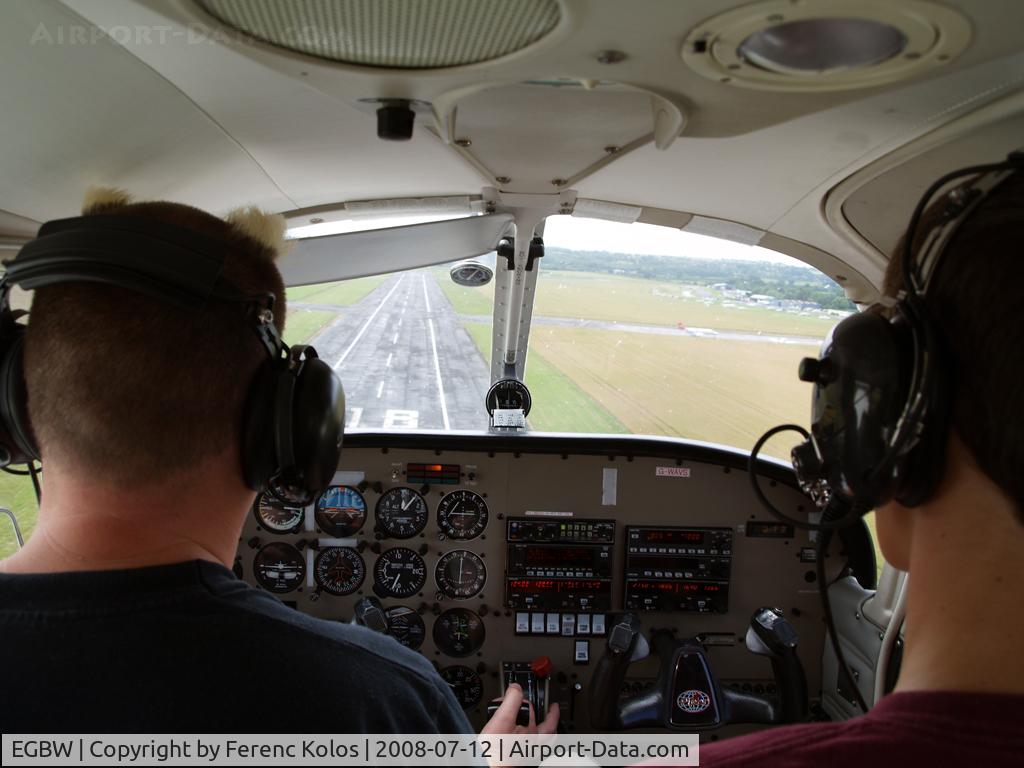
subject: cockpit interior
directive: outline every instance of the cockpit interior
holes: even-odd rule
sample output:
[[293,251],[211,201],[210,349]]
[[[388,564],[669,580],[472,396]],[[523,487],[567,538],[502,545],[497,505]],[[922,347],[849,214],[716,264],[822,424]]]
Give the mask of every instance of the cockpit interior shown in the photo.
[[[688,731],[710,742],[789,723],[849,719],[871,708],[894,684],[900,663],[906,574],[884,562],[870,515],[838,531],[811,530],[775,516],[761,498],[793,520],[816,523],[823,508],[792,470],[793,434],[758,440],[777,424],[810,425],[812,389],[800,360],[815,360],[833,325],[879,300],[887,263],[923,190],[943,172],[1019,150],[1024,129],[1024,8],[1015,0],[632,0],[120,0],[7,0],[0,5],[0,256],[11,259],[47,220],[76,215],[87,187],[103,184],[220,213],[247,204],[286,216],[291,248],[277,263],[287,284],[286,344],[311,344],[342,380],[346,412],[342,456],[327,489],[306,500],[259,493],[238,539],[235,576],[305,615],[366,626],[427,658],[452,690],[474,728],[485,726],[491,702],[517,681],[540,719],[557,701],[562,732]],[[32,536],[37,506],[32,475],[0,475],[0,556]],[[267,685],[287,685],[287,648],[267,650]],[[31,296],[15,288],[11,306],[27,310]]]

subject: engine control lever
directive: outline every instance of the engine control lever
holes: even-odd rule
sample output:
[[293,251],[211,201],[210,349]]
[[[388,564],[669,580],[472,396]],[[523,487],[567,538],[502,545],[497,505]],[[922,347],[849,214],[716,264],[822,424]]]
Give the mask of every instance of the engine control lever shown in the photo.
[[770,660],[780,695],[781,713],[781,722],[796,722],[805,718],[808,711],[808,698],[805,672],[796,652],[799,640],[796,631],[779,609],[766,607],[754,612],[745,639],[748,650],[757,655],[767,656]]
[[379,633],[388,634],[388,623],[381,601],[375,597],[364,597],[357,601],[354,607],[355,615],[354,622]]

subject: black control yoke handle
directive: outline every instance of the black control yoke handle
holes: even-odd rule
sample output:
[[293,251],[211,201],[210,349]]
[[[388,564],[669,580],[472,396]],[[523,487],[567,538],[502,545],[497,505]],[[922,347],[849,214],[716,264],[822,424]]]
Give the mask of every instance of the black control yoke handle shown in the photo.
[[668,629],[651,630],[650,647],[660,658],[658,681],[652,689],[627,697],[620,696],[630,663],[647,655],[638,617],[628,612],[612,627],[605,652],[598,661],[591,683],[590,704],[591,726],[602,731],[656,727],[689,732],[714,729],[729,723],[754,723],[777,724],[800,721],[807,713],[806,679],[796,652],[798,641],[795,631],[777,609],[764,608],[755,612],[746,638],[748,649],[757,654],[769,656],[780,694],[780,700],[728,689],[721,689],[703,647],[694,638],[679,639]]

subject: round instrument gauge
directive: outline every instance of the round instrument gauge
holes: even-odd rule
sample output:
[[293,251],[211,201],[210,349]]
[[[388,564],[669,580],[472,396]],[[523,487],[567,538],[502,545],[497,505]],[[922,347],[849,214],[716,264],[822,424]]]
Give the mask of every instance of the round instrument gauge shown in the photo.
[[379,529],[386,535],[400,539],[410,538],[421,532],[427,524],[429,514],[427,504],[423,496],[412,489],[403,487],[389,490],[382,495],[376,506],[376,518]]
[[282,534],[296,532],[302,524],[304,514],[304,507],[298,504],[282,501],[267,491],[259,495],[253,507],[254,513],[260,525],[268,532]]
[[288,543],[276,542],[262,547],[256,554],[253,564],[253,573],[258,583],[266,590],[277,593],[286,593],[302,585],[305,575],[305,559],[300,551]]
[[479,675],[468,667],[461,665],[453,665],[440,670],[440,676],[450,686],[455,697],[461,706],[465,709],[469,709],[479,704],[482,698],[482,681]]
[[493,415],[495,410],[502,409],[522,409],[525,415],[529,415],[532,405],[532,400],[530,392],[524,383],[516,379],[508,378],[497,381],[493,384],[487,393],[485,401],[488,414]]
[[482,619],[473,611],[463,608],[454,608],[445,611],[435,620],[432,633],[435,644],[445,654],[456,658],[469,656],[482,647],[485,637],[485,629]]
[[374,566],[375,591],[382,595],[402,598],[413,596],[422,590],[426,582],[426,566],[423,560],[415,551],[405,548],[393,548],[383,552],[378,558]]
[[366,570],[363,559],[354,548],[333,546],[325,548],[318,553],[314,563],[314,577],[317,584],[322,590],[331,594],[341,596],[352,594],[363,584]]
[[425,636],[425,625],[421,616],[414,610],[405,606],[396,606],[386,610],[385,615],[389,634],[405,647],[415,650],[421,646]]
[[445,495],[438,506],[438,523],[439,531],[449,538],[463,540],[473,539],[480,535],[486,527],[489,515],[486,503],[480,495],[467,490],[458,490]]
[[435,569],[435,580],[440,591],[447,596],[458,599],[465,599],[473,597],[483,589],[487,576],[485,564],[480,556],[467,550],[452,550],[443,555],[439,560]]
[[331,537],[344,538],[352,536],[362,528],[366,520],[367,514],[366,502],[358,490],[349,486],[329,486],[317,499],[315,509],[315,521],[320,530]]

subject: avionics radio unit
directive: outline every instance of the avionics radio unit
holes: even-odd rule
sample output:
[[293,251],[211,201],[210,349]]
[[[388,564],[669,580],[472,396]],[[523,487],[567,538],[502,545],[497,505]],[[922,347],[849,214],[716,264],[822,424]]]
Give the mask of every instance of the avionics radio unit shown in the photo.
[[571,519],[561,521],[509,518],[507,524],[507,545],[505,607],[512,609],[535,610],[605,611],[611,609],[611,589],[615,520]]
[[624,606],[626,610],[727,613],[733,532],[728,528],[653,527],[627,526],[626,531],[626,549]]

